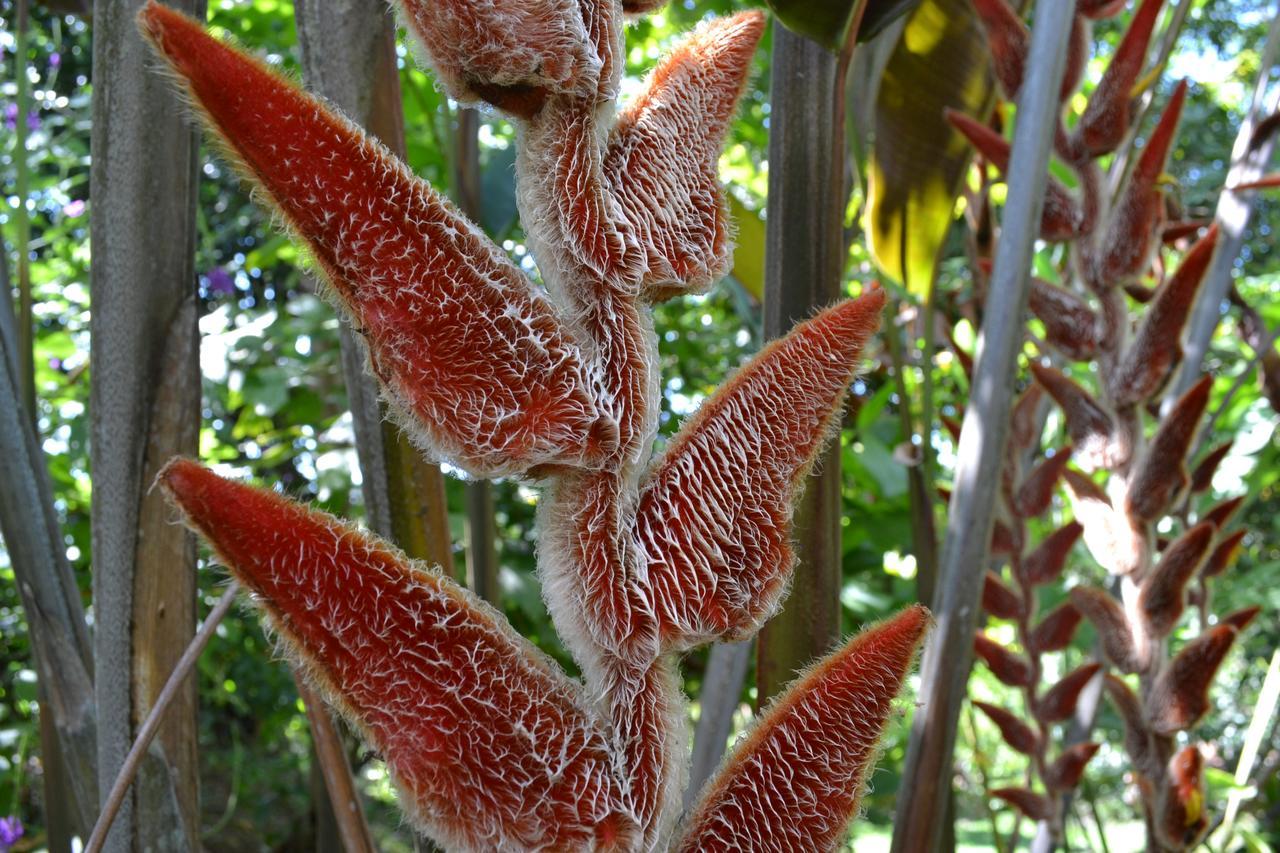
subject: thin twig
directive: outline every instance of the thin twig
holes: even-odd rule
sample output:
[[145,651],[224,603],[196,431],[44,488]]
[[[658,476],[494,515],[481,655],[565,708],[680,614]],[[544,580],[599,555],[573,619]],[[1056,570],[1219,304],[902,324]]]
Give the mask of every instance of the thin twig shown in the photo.
[[310,724],[313,743],[343,845],[347,853],[374,853],[375,849],[359,795],[354,786],[351,768],[341,739],[326,705],[306,683],[300,673],[295,670],[295,682]]
[[84,853],[101,853],[109,831],[121,807],[149,746],[159,730],[166,712],[182,688],[194,665],[212,637],[217,626],[234,603],[240,584],[233,579],[175,666],[142,725],[113,785],[86,847]]

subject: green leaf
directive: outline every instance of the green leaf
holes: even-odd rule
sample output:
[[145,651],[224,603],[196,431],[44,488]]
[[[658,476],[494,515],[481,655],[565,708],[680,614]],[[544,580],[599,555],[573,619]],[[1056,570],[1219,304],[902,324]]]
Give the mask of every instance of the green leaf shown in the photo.
[[859,0],[766,0],[780,21],[790,29],[815,41],[832,51],[839,51],[846,41]]
[[860,22],[857,37],[857,42],[865,42],[872,39],[901,17],[910,13],[922,0],[868,0],[863,16]]
[[732,194],[727,194],[730,212],[737,234],[733,261],[732,276],[758,301],[763,301],[766,226],[758,212],[749,209]]
[[971,156],[968,144],[943,120],[946,107],[984,117],[991,108],[994,91],[990,76],[986,38],[968,0],[924,0],[911,15],[882,77],[876,108],[875,143],[869,167],[868,241],[873,257],[882,270],[919,296],[926,293],[933,279],[936,261],[952,223],[955,201]]

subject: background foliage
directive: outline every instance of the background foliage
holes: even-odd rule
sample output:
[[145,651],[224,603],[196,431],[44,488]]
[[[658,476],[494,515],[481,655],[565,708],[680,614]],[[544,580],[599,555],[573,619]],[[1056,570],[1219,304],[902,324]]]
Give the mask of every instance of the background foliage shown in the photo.
[[[360,516],[359,478],[338,358],[337,321],[305,283],[298,253],[274,228],[225,166],[206,151],[201,190],[198,257],[204,386],[201,456],[349,516]],[[92,22],[34,5],[28,56],[16,57],[12,0],[0,0],[0,105],[6,129],[0,133],[0,232],[13,269],[16,212],[24,203],[31,217],[39,423],[71,559],[88,603],[90,565],[88,419],[89,116]],[[311,849],[313,783],[308,730],[288,669],[275,664],[256,620],[237,614],[226,621],[200,663],[203,835],[210,850]],[[957,416],[968,390],[956,355],[945,351],[924,365],[918,297],[896,290],[903,302],[889,334],[905,334],[899,358],[883,350],[858,385],[842,438],[845,504],[842,600],[847,630],[917,598],[906,463],[917,456],[902,425],[902,405],[919,419],[922,384],[932,383],[935,411],[930,428],[940,486],[946,484],[954,447],[935,415]],[[665,436],[760,343],[759,289],[748,255],[762,251],[769,81],[767,38],[720,169],[736,200],[744,246],[736,272],[706,296],[678,300],[657,309],[664,382],[662,430]],[[1232,141],[1256,73],[1271,0],[1197,1],[1165,85],[1186,74],[1194,83],[1172,169],[1181,203],[1193,215],[1210,215],[1224,177]],[[1206,447],[1234,434],[1237,445],[1215,484],[1220,494],[1248,493],[1241,519],[1251,530],[1238,566],[1218,587],[1222,610],[1258,603],[1270,614],[1280,613],[1280,446],[1273,412],[1250,376],[1220,415]],[[28,825],[27,843],[39,844],[41,817],[35,681],[12,572],[0,548],[0,815],[19,815]],[[515,626],[571,667],[552,630],[532,571],[535,492],[512,482],[495,488],[504,606]],[[983,787],[1021,783],[1022,766],[986,722],[964,719],[957,759],[960,844],[992,850],[991,820],[1008,834],[1013,816],[989,814]],[[1216,783],[1227,786],[1270,653],[1280,644],[1280,623],[1269,614],[1247,633],[1222,673],[1206,739],[1218,744]],[[1110,850],[1134,850],[1142,834],[1124,832],[1133,815],[1119,751],[1119,722],[1104,705],[1102,751],[1091,766],[1084,800],[1069,828],[1077,848],[1100,849],[1097,822],[1109,828]],[[409,164],[419,175],[448,190],[454,108],[401,49]],[[489,115],[481,128],[485,228],[534,274],[514,211],[511,126]],[[213,0],[209,20],[287,68],[297,68],[292,4],[283,0]],[[1237,269],[1239,290],[1273,329],[1280,327],[1280,254],[1273,231],[1280,204],[1275,194],[1263,201]],[[679,0],[629,29],[629,84],[697,20],[744,5],[727,0]],[[972,347],[973,286],[963,244],[949,243],[937,285],[938,314],[953,324],[961,349]],[[884,762],[874,776],[858,849],[876,849],[891,818],[905,738],[904,719],[890,730]],[[379,762],[359,756],[360,777],[373,804],[371,820],[386,850],[410,849],[393,807],[393,793]],[[1211,412],[1252,356],[1231,316],[1218,330],[1208,367],[1217,378]],[[1274,776],[1245,801],[1249,843],[1280,845],[1280,776]],[[15,150],[16,74],[28,74],[33,94],[28,151]],[[859,237],[850,249],[849,281],[868,281],[877,275]],[[462,491],[454,480],[448,492],[456,549],[463,549]],[[1069,571],[1078,583],[1104,579],[1081,550]],[[211,569],[201,573],[204,610],[215,601],[224,576]],[[978,697],[1009,699],[986,671],[975,671]],[[1083,629],[1065,663],[1074,666],[1088,654],[1094,638]],[[12,195],[22,160],[32,176],[28,200]],[[686,663],[687,689],[696,698],[702,663],[697,656]],[[1273,721],[1262,760],[1276,766],[1280,737]],[[1095,36],[1114,45],[1120,29],[1107,24]],[[749,681],[739,717],[746,721],[754,695]],[[849,210],[862,208],[860,190],[854,190]],[[1091,67],[1086,92],[1102,71]]]

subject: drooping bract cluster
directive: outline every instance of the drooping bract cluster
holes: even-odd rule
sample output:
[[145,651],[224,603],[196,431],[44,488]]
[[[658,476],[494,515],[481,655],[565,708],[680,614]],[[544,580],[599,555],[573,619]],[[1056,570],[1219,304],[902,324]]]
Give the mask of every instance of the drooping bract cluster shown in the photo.
[[139,21],[225,149],[313,257],[335,306],[364,334],[371,368],[394,410],[425,451],[479,476],[515,476],[541,484],[539,570],[552,619],[585,674],[572,681],[465,588],[358,530],[273,494],[222,479],[189,460],[174,461],[160,479],[188,520],[251,591],[290,654],[386,759],[415,824],[450,847],[475,850],[826,849],[836,845],[856,806],[884,722],[927,625],[927,612],[915,607],[855,638],[795,683],[733,754],[682,827],[676,826],[685,757],[684,708],[675,656],[701,642],[751,636],[780,604],[795,560],[789,543],[791,506],[815,457],[838,423],[838,413],[885,300],[879,289],[833,306],[761,352],[692,417],[659,460],[652,459],[659,395],[652,302],[707,288],[727,271],[731,228],[715,172],[720,148],[765,21],[751,12],[705,24],[656,68],[636,99],[617,114],[624,15],[648,12],[662,3],[596,0],[401,0],[403,18],[451,96],[496,106],[517,125],[517,201],[547,289],[535,285],[471,223],[360,129],[253,58],[154,1]]
[[[1226,529],[1240,499],[1202,508],[1196,496],[1205,492],[1230,445],[1210,450],[1193,472],[1188,470],[1210,397],[1212,380],[1204,377],[1161,412],[1160,398],[1183,357],[1181,336],[1218,242],[1217,227],[1168,221],[1165,166],[1175,138],[1188,84],[1180,82],[1135,156],[1110,161],[1120,178],[1114,198],[1105,190],[1104,161],[1133,139],[1137,98],[1157,75],[1143,72],[1162,0],[1141,0],[1111,61],[1074,126],[1059,125],[1053,153],[1077,177],[1075,191],[1051,179],[1040,229],[1043,240],[1070,243],[1070,262],[1061,285],[1033,279],[1029,306],[1043,328],[1041,360],[1030,365],[1034,380],[1014,410],[1002,522],[997,523],[991,550],[1008,558],[1015,588],[990,574],[982,600],[991,617],[1015,621],[1021,653],[979,634],[975,649],[1000,680],[1025,691],[1025,713],[980,704],[1010,746],[1028,755],[1043,792],[1021,787],[992,791],[1062,838],[1062,795],[1077,783],[1096,744],[1067,746],[1051,764],[1044,752],[1050,725],[1073,713],[1083,685],[1105,664],[1104,688],[1126,725],[1125,742],[1143,805],[1151,851],[1193,849],[1211,825],[1199,746],[1176,747],[1176,736],[1193,729],[1210,708],[1207,690],[1238,633],[1257,615],[1257,607],[1212,619],[1209,581],[1226,570],[1244,534]],[[987,31],[999,81],[1009,98],[1019,88],[1027,49],[1023,22],[1004,0],[974,0]],[[1094,585],[1075,586],[1064,603],[1033,626],[1038,586],[1058,579],[1078,538],[1113,579],[1120,597]],[[1096,629],[1104,660],[1077,668],[1040,695],[1041,653],[1065,647],[1083,617]],[[1046,395],[1058,406],[1070,444],[1040,464],[1055,469],[1034,489],[1016,488],[1023,458],[1036,451],[1045,422],[1040,400]],[[1080,1],[1070,49],[1062,100],[1076,89],[1090,20],[1118,14],[1126,3]],[[1054,482],[1064,479],[1075,519],[1031,547],[1024,522],[1048,509]],[[1001,172],[1007,165],[1009,144],[999,133],[972,117],[950,116],[953,125]],[[1169,646],[1192,603],[1196,605],[1200,635],[1171,652]],[[1097,365],[1097,390],[1091,392],[1069,375],[1068,362]],[[1161,243],[1175,244],[1183,253],[1175,270],[1158,263]],[[1168,540],[1157,535],[1157,529],[1178,531]],[[1156,287],[1143,282],[1154,271]]]

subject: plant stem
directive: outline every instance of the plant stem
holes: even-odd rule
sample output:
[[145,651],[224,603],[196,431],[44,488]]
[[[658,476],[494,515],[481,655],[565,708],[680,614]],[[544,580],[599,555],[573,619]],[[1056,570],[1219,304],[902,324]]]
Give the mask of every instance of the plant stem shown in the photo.
[[343,845],[347,853],[372,853],[376,850],[365,817],[360,797],[355,788],[350,765],[342,739],[335,726],[327,706],[319,696],[309,688],[301,674],[295,669],[294,676],[299,695],[303,702],[310,725],[316,756],[319,763]]
[[179,693],[199,657],[212,637],[216,628],[234,603],[240,585],[233,579],[178,661],[140,728],[105,801],[101,813],[85,848],[85,853],[100,853],[107,836],[150,745],[158,732],[166,712]]

